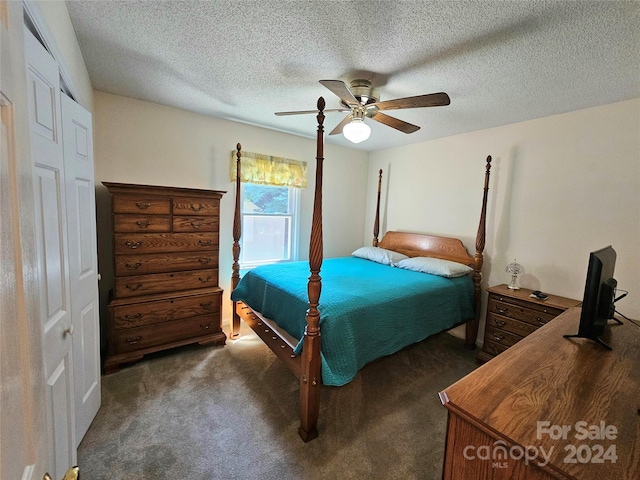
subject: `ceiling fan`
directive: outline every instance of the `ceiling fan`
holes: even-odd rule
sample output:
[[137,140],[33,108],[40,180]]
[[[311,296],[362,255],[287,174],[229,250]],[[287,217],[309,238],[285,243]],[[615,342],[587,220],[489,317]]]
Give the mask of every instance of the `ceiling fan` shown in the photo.
[[[444,106],[451,104],[449,96],[443,92],[389,100],[380,102],[379,92],[373,88],[370,81],[362,79],[358,79],[351,82],[349,88],[342,80],[321,80],[319,82],[339,97],[344,108],[324,110],[327,112],[350,112],[328,135],[343,133],[346,138],[354,143],[359,143],[367,139],[370,134],[370,127],[364,123],[365,116],[407,134],[417,131],[420,127],[388,115],[381,113],[381,111],[423,107]],[[314,110],[310,111],[276,112],[277,116],[318,113]]]

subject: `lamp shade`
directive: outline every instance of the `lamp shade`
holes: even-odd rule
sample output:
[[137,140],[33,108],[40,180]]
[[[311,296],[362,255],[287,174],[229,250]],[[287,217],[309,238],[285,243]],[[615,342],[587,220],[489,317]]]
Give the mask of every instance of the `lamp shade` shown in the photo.
[[505,270],[506,272],[511,274],[511,281],[507,288],[516,290],[521,288],[518,284],[518,275],[525,273],[524,267],[516,262],[515,258],[512,263],[508,264]]
[[366,124],[365,124],[363,119],[358,118],[354,118],[352,121],[343,127],[343,133],[344,137],[353,143],[359,143],[369,138],[371,131],[370,127]]

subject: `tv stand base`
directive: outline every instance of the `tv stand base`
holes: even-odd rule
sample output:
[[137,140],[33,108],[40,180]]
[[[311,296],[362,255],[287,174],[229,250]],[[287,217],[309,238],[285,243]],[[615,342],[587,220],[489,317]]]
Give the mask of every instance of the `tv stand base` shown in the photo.
[[563,335],[564,338],[584,338],[592,340],[609,350],[613,349],[597,336],[594,337],[584,336],[577,334],[572,335],[566,334],[568,335]]

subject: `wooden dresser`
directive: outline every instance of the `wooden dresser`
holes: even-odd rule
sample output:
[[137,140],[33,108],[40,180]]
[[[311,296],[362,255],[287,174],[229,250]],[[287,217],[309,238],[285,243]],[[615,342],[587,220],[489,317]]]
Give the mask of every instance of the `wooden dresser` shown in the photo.
[[191,343],[207,344],[211,343],[224,344],[226,337],[221,328],[221,313],[222,291],[218,285],[219,232],[220,199],[225,192],[193,189],[103,182],[111,194],[112,206],[114,261],[114,287],[109,305],[108,338],[108,352],[104,366],[105,374],[116,372],[122,364],[138,360],[146,354]]
[[510,289],[504,284],[486,289],[489,294],[487,308],[485,330],[483,347],[477,356],[477,360],[482,363],[487,361],[504,351],[556,317],[569,308],[580,305],[580,301],[549,294],[545,301],[530,297],[532,290],[523,288],[516,290]]
[[640,329],[626,320],[622,325],[610,322],[602,339],[613,347],[611,352],[590,340],[579,338],[563,338],[564,334],[577,333],[581,308],[577,307],[568,310],[506,351],[441,392],[440,399],[448,411],[448,419],[443,478],[447,480],[529,479],[634,480],[640,478]]

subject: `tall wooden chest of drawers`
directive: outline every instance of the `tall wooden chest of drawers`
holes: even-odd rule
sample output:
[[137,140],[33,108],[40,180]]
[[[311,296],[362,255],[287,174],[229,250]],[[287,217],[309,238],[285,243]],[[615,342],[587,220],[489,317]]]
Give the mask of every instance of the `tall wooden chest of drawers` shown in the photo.
[[531,298],[532,290],[523,288],[516,290],[509,289],[505,284],[486,289],[489,293],[483,347],[476,358],[480,362],[485,362],[502,352],[550,321],[569,308],[580,305],[579,301],[549,294],[546,300]]
[[191,343],[207,344],[211,343],[224,344],[226,337],[221,328],[222,289],[218,285],[219,229],[220,199],[225,192],[219,191],[103,182],[111,194],[113,230],[114,268],[114,287],[109,305],[108,338],[108,350],[104,368],[106,374],[116,372],[122,364],[138,360],[146,354]]

